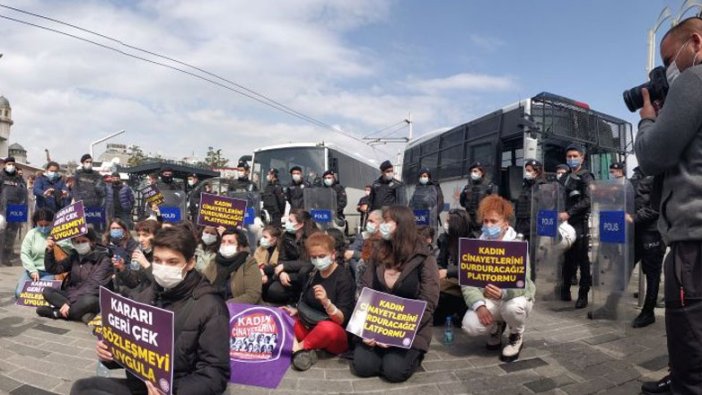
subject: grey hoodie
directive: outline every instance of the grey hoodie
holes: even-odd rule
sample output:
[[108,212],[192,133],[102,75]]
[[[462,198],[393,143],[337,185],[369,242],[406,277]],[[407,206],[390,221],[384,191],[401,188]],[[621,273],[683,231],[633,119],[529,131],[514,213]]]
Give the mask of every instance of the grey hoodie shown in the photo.
[[656,120],[641,119],[634,146],[639,165],[645,174],[654,176],[663,175],[663,181],[658,228],[667,244],[674,242],[689,240],[702,240],[702,66],[697,65],[683,72],[670,87],[665,103]]

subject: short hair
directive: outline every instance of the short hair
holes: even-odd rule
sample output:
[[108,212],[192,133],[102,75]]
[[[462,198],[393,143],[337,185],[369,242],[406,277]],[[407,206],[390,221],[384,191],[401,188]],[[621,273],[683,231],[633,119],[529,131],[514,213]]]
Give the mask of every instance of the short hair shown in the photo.
[[54,218],[54,212],[51,210],[47,208],[40,208],[36,210],[32,216],[32,222],[33,226],[37,226],[35,225],[40,221],[47,221],[52,222]]
[[512,204],[508,201],[498,195],[489,195],[482,200],[479,205],[478,212],[478,217],[481,222],[485,215],[491,211],[495,211],[499,215],[503,217],[507,222],[512,218],[514,214],[514,210]]
[[417,227],[417,231],[419,236],[425,239],[429,238],[434,239],[436,231],[433,227],[424,225],[425,226],[419,226]]
[[237,228],[228,228],[222,233],[221,238],[228,235],[235,235],[236,237],[238,247],[248,247],[249,245],[247,236],[245,232]]
[[60,165],[57,162],[53,161],[49,161],[46,166],[47,171],[50,167],[54,166],[60,169]]
[[161,223],[157,221],[151,220],[146,220],[138,222],[135,226],[135,231],[138,232],[140,231],[154,235],[161,227]]
[[309,255],[309,250],[314,247],[321,247],[331,252],[335,252],[335,240],[332,236],[322,232],[315,232],[308,237],[305,242],[305,247]]
[[197,241],[190,230],[182,226],[176,226],[178,225],[160,229],[155,235],[151,243],[154,248],[164,248],[174,250],[182,254],[187,262],[193,259],[197,245]]
[[693,33],[702,34],[702,18],[696,16],[685,19],[674,26],[667,32],[665,34],[661,40],[661,44],[669,37],[678,41]]

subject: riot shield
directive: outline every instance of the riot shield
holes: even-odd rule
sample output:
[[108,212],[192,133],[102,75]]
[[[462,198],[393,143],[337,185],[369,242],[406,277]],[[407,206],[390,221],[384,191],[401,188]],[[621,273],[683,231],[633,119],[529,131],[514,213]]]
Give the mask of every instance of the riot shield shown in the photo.
[[632,185],[627,181],[610,180],[594,182],[591,186],[592,224],[591,232],[594,262],[592,266],[593,280],[591,310],[591,318],[596,319],[605,319],[630,323],[636,314],[636,303],[635,299],[624,297],[628,288],[633,266],[633,231],[634,195]]
[[247,201],[247,207],[242,228],[246,230],[249,243],[252,249],[255,249],[257,241],[260,236],[263,227],[263,223],[260,219],[260,211],[261,205],[260,198],[260,194],[257,192],[228,191],[226,196]]
[[413,210],[415,217],[415,222],[417,226],[428,226],[438,230],[438,199],[437,186],[433,185],[420,185],[406,186],[401,187],[402,191],[401,196],[404,196],[404,201],[408,202],[409,208]]
[[304,209],[309,212],[313,219],[321,229],[327,229],[333,227],[339,227],[336,225],[337,217],[337,199],[335,189],[324,187],[314,187],[303,189]]
[[176,222],[187,219],[187,210],[186,206],[187,200],[187,194],[181,190],[160,190],[164,198],[163,203],[159,206],[159,210],[164,222]]
[[0,265],[10,266],[13,264],[19,264],[19,250],[22,238],[27,229],[28,219],[28,191],[26,187],[22,182],[12,186],[12,181],[9,181],[3,185],[0,194],[0,236]]
[[563,306],[555,301],[560,300],[560,293],[562,282],[562,270],[564,253],[567,248],[569,240],[564,240],[559,230],[560,223],[557,215],[564,210],[564,193],[562,187],[558,182],[534,185],[532,192],[530,252],[530,268],[534,273],[536,292],[536,296],[539,301],[546,302],[542,304],[546,309],[559,310]]

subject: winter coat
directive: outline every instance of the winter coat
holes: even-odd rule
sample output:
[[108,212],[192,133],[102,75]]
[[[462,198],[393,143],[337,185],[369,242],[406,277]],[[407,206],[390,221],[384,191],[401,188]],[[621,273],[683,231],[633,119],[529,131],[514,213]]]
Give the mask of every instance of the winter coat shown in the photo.
[[85,296],[93,296],[98,297],[100,285],[111,289],[111,283],[113,272],[113,267],[106,248],[99,246],[95,246],[89,253],[81,257],[74,249],[63,261],[56,261],[53,249],[48,250],[45,255],[45,268],[48,273],[57,274],[70,272],[68,279],[63,287],[71,304],[75,303],[81,298]]
[[130,213],[135,203],[135,199],[133,191],[126,183],[122,183],[118,193],[118,197],[114,197],[114,190],[113,185],[107,185],[106,190],[106,199],[105,197],[106,206],[111,216],[116,216],[120,213],[117,212],[115,203],[118,199],[121,213]]
[[97,172],[93,170],[88,171],[81,168],[77,170],[76,169],[74,177],[75,181],[72,191],[72,198],[76,201],[82,200],[85,207],[104,207],[104,201],[107,191],[101,175]]
[[0,206],[4,203],[17,204],[27,204],[27,190],[25,181],[16,170],[13,174],[9,174],[4,170],[0,170]]
[[290,205],[292,209],[304,209],[304,188],[311,188],[311,184],[307,181],[302,180],[299,184],[293,181],[285,188],[285,192],[286,198]]
[[[41,175],[35,179],[32,192],[36,198],[36,208],[46,208],[55,212],[64,207],[66,202],[62,192],[68,193],[68,189],[63,178],[58,177],[50,181],[46,175]],[[43,193],[50,189],[54,189],[53,193],[47,196]]]
[[382,175],[372,183],[369,198],[369,211],[380,209],[384,207],[405,203],[406,201],[401,195],[401,188],[404,184],[400,181],[395,179],[388,180]]

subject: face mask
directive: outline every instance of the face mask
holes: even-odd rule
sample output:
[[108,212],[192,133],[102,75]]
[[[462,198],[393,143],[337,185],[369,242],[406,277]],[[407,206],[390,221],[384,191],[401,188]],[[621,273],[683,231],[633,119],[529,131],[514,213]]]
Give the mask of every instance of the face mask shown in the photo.
[[11,174],[15,172],[16,170],[15,166],[13,165],[7,165],[5,168],[5,170],[6,172]]
[[328,187],[332,186],[334,182],[334,180],[333,179],[329,179],[325,178],[324,180],[324,184]]
[[[671,86],[674,80],[680,75],[680,71],[677,65],[676,61],[679,55],[683,49],[688,45],[689,38],[678,51],[675,56],[673,60],[666,70],[666,75],[667,81],[669,86]],[[693,58],[693,66],[695,61]]]
[[485,225],[482,227],[482,231],[486,238],[492,240],[499,238],[499,237],[502,232],[502,231],[501,227],[497,226],[489,226]]
[[240,178],[240,172],[238,171],[233,171],[233,178],[236,179]]
[[365,192],[365,196],[369,196],[370,195],[370,191],[365,191],[364,194]]
[[535,175],[533,172],[526,172],[524,178],[527,180],[534,180],[536,176]]
[[51,226],[44,226],[46,227],[37,226],[37,231],[43,235],[45,236],[49,234],[51,230]]
[[447,220],[446,222],[444,222],[442,226],[446,233],[450,232],[449,231],[449,224]]
[[270,182],[272,181],[273,177],[271,175],[267,175],[266,178],[267,181]]
[[388,172],[384,174],[385,179],[388,180],[392,180],[394,176],[394,172]]
[[164,183],[171,183],[173,179],[172,176],[162,176],[161,178]]
[[296,231],[295,225],[292,223],[288,221],[285,224],[285,231],[289,233],[295,233]]
[[326,257],[318,258],[312,258],[311,261],[317,270],[323,271],[324,270],[331,266],[332,262],[331,256],[324,256]]
[[556,177],[559,181],[563,176],[566,173],[557,173],[556,176]]
[[234,256],[237,252],[237,250],[238,246],[236,245],[226,244],[228,245],[222,245],[219,250],[219,252],[222,256],[226,258],[230,258]]
[[193,180],[188,180],[188,184],[189,186],[193,186],[197,183]]
[[302,178],[302,176],[298,174],[293,174],[292,177],[293,181],[298,182],[300,182]]
[[426,185],[429,181],[429,178],[427,177],[421,177],[420,176],[419,181],[422,185]]
[[381,236],[384,240],[388,240],[392,239],[392,236],[393,232],[389,223],[383,223],[379,226],[379,230],[381,234]]
[[567,164],[571,169],[575,169],[579,167],[581,163],[580,159],[567,159]]
[[477,181],[481,179],[482,177],[480,172],[472,172],[471,174],[471,178],[473,181]]
[[88,254],[91,250],[90,242],[77,243],[73,242],[73,247],[80,256]]
[[260,240],[260,246],[267,249],[268,248],[270,248],[271,244],[270,240],[267,238],[263,238],[261,239]]
[[83,165],[83,169],[87,171],[93,170],[92,169],[92,163],[84,163]]
[[365,229],[367,233],[373,234],[378,230],[376,224],[368,222],[366,225]]
[[217,238],[217,236],[209,233],[203,233],[201,239],[205,245],[211,245],[216,242]]
[[111,229],[110,232],[110,236],[112,239],[121,240],[124,236],[124,231],[121,229]]
[[55,172],[46,172],[46,174],[47,178],[51,180],[55,179],[55,178],[57,175],[57,173]]
[[155,281],[162,287],[166,289],[171,289],[173,288],[183,281],[184,277],[183,268],[162,264],[152,263],[152,273]]

